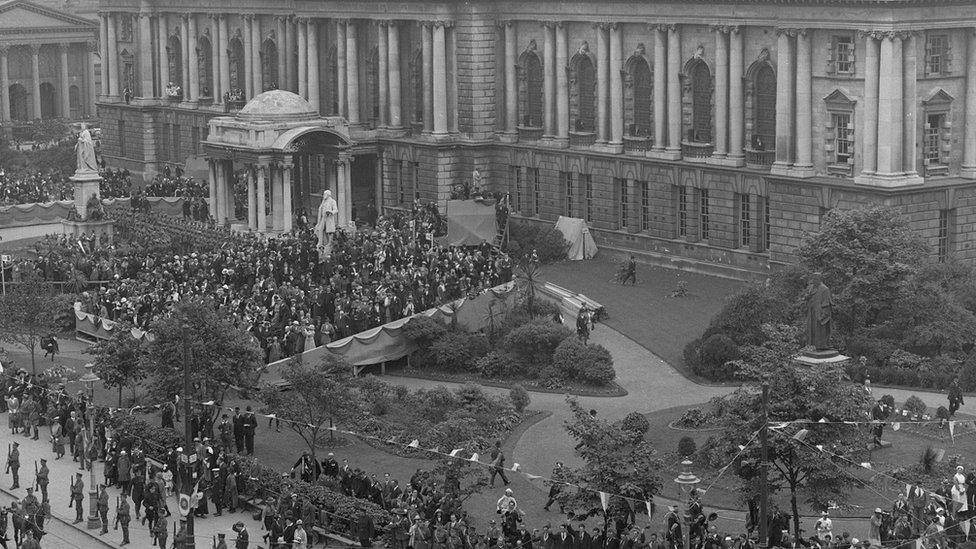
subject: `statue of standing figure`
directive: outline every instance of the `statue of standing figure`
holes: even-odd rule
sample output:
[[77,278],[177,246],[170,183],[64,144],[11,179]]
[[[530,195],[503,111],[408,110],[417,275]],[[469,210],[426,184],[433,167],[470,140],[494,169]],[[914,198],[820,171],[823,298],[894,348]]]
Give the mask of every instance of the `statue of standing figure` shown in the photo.
[[75,148],[77,160],[76,174],[89,173],[98,173],[98,168],[95,150],[94,142],[88,129],[83,129],[79,135]]
[[325,190],[323,196],[323,198],[318,208],[317,221],[315,228],[315,233],[318,240],[318,247],[321,251],[331,246],[333,237],[336,230],[338,209],[336,200],[332,196],[331,190]]
[[810,296],[807,303],[807,344],[813,346],[815,350],[820,351],[830,350],[830,339],[832,327],[832,294],[829,288],[824,284],[821,273],[814,273],[811,280],[813,291]]

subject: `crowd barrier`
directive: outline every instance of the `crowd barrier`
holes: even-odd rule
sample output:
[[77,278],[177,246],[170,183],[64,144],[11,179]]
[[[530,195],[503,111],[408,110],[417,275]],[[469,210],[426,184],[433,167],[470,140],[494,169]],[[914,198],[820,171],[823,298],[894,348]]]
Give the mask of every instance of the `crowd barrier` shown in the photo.
[[[66,219],[74,206],[74,200],[64,200],[51,202],[0,206],[0,228],[16,227],[56,223]],[[181,217],[184,197],[148,197],[150,207],[154,212]],[[120,199],[103,199],[103,205],[108,209],[119,207],[128,207],[131,201],[128,197]]]

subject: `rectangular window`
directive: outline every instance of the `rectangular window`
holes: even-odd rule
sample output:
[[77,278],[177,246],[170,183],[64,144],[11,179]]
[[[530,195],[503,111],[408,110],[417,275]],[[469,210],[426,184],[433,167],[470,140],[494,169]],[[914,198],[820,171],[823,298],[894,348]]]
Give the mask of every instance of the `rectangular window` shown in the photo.
[[700,240],[708,240],[710,235],[709,232],[709,189],[701,189],[699,192],[699,207],[700,235]]
[[940,210],[939,215],[938,240],[938,261],[943,263],[947,261],[951,253],[952,239],[952,231],[954,223],[954,210]]
[[650,190],[648,181],[644,181],[640,182],[641,196],[641,224],[640,226],[642,231],[648,231],[650,228]]
[[923,141],[923,159],[926,175],[948,175],[948,153],[943,150],[943,143],[948,140],[946,124],[947,113],[937,113],[935,114],[926,114]]
[[849,165],[854,149],[853,147],[854,131],[851,125],[851,113],[831,113],[831,120],[834,131],[834,145],[833,158],[830,159],[832,164],[843,165]]
[[540,175],[539,168],[531,168],[529,172],[531,176],[531,182],[533,197],[533,212],[536,217],[541,216],[541,201],[542,203],[540,184]]
[[395,172],[394,175],[395,179],[394,183],[398,199],[398,204],[403,205],[406,199],[406,192],[403,172],[404,164],[403,160],[396,160]]
[[687,237],[688,213],[688,195],[687,188],[683,186],[679,186],[677,189],[677,232],[679,237]]
[[591,222],[593,218],[593,189],[592,176],[589,174],[580,174],[580,177],[583,183],[584,188],[585,208],[584,206],[585,221]]
[[839,35],[833,37],[834,68],[836,73],[841,74],[854,74],[854,38],[850,35]]
[[510,207],[512,208],[513,212],[522,213],[522,199],[523,177],[523,168],[517,166],[513,166],[511,195],[510,198],[513,202]]
[[119,143],[119,152],[120,156],[125,157],[126,155],[126,148],[125,146],[127,137],[125,134],[125,120],[118,120],[117,127],[117,131]]
[[925,61],[925,71],[926,75],[942,75],[949,73],[948,66],[949,40],[947,35],[943,34],[929,34],[926,38]]
[[622,178],[614,178],[615,185],[618,190],[619,202],[619,220],[618,224],[620,229],[626,229],[628,226],[629,204],[629,200],[627,180]]
[[752,243],[752,229],[751,206],[751,196],[748,194],[740,194],[738,203],[739,211],[739,235],[740,247],[749,247]]
[[764,236],[762,248],[763,251],[768,251],[770,247],[770,202],[767,196],[763,201],[763,210],[764,208],[763,216]]
[[411,176],[412,176],[410,192],[408,196],[408,200],[413,201],[419,200],[420,188],[419,184],[420,178],[420,162],[413,162],[412,165]]
[[574,200],[573,188],[574,184],[572,172],[562,172],[563,185],[564,189],[565,211],[567,217],[573,217],[573,198]]

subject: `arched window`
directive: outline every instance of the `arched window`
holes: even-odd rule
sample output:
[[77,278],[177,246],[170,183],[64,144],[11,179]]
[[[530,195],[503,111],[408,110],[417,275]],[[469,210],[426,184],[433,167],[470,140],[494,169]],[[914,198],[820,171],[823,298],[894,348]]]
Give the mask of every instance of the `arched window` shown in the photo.
[[134,69],[135,61],[133,55],[125,48],[119,55],[119,61],[121,65],[121,83],[122,89],[129,89],[132,93],[136,92]]
[[518,105],[519,125],[534,128],[541,128],[543,123],[543,68],[542,63],[535,51],[534,40],[521,56],[518,65]]
[[753,81],[753,127],[750,145],[753,150],[765,150],[775,148],[776,110],[776,76],[771,66],[767,63],[763,63],[754,74]]
[[422,125],[424,113],[423,96],[424,87],[422,67],[423,61],[422,52],[418,50],[411,58],[410,67],[410,88],[412,97],[411,106],[411,112],[412,122],[416,124]]
[[212,44],[210,38],[206,36],[201,36],[198,41],[197,49],[198,61],[198,75],[200,94],[201,97],[212,97],[214,88],[213,81],[213,67]]
[[243,93],[246,87],[245,62],[245,56],[243,44],[239,37],[235,37],[230,41],[229,46],[230,84],[231,89]]
[[712,141],[712,79],[708,65],[699,59],[692,63],[688,71],[688,76],[690,85],[691,105],[691,126],[688,137],[690,142],[705,143]]
[[263,85],[267,89],[278,89],[281,83],[278,82],[278,50],[275,42],[269,38],[262,43],[261,48],[262,76]]
[[588,53],[581,50],[572,59],[570,63],[570,116],[573,130],[579,132],[595,132],[595,70],[594,64]]
[[180,37],[174,35],[169,37],[167,44],[167,53],[169,65],[169,74],[170,82],[176,85],[183,87],[182,62],[182,46]]
[[378,68],[379,58],[378,48],[373,48],[369,54],[367,61],[366,81],[367,91],[365,99],[366,103],[366,110],[368,121],[373,128],[378,127],[380,115],[379,94],[379,72]]
[[653,86],[651,69],[643,55],[635,54],[628,61],[626,65],[624,93],[625,91],[625,130],[627,135],[631,137],[651,137],[652,125],[652,102]]

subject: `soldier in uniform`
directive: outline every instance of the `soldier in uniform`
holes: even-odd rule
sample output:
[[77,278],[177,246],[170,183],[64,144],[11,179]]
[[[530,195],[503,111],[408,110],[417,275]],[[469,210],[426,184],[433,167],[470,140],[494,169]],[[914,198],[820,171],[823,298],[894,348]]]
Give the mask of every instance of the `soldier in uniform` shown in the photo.
[[15,489],[19,488],[19,474],[18,474],[20,465],[19,454],[19,442],[13,442],[11,447],[8,452],[7,465],[8,472],[13,476],[13,484],[11,489]]
[[48,500],[48,489],[47,489],[49,482],[49,470],[46,459],[42,458],[41,461],[41,466],[36,475],[36,484],[40,490],[42,495],[42,500]]
[[106,534],[108,531],[108,521],[109,497],[106,490],[106,486],[101,485],[97,499],[97,512],[100,518],[101,518],[102,526],[101,534]]
[[71,484],[70,501],[69,507],[74,506],[76,511],[76,518],[73,522],[74,525],[83,521],[83,511],[82,507],[84,496],[84,483],[82,479],[82,473],[76,473],[76,480]]
[[126,545],[130,543],[129,536],[129,524],[131,519],[130,512],[130,506],[127,500],[127,496],[122,494],[118,503],[116,519],[116,527],[121,526],[123,535],[123,539],[120,545]]

